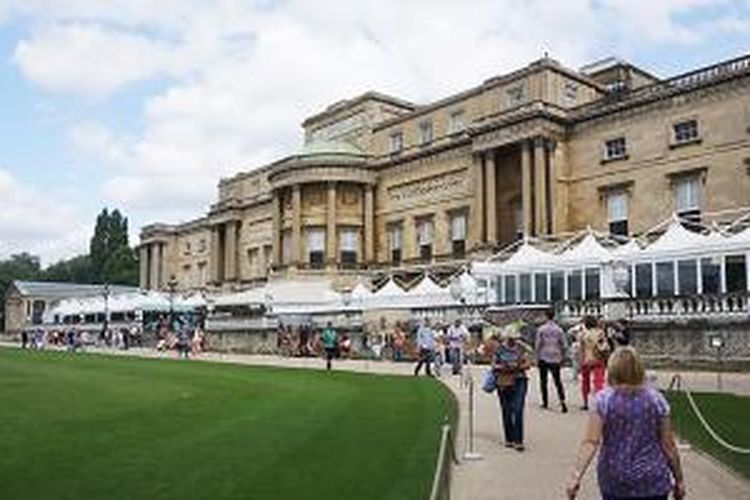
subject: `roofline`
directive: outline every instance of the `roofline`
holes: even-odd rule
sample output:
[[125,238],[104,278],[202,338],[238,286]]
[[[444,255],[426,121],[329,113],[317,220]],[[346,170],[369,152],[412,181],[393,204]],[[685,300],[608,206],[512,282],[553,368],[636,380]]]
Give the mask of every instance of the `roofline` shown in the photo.
[[369,91],[349,99],[344,99],[336,102],[328,106],[322,111],[307,118],[302,122],[302,126],[306,127],[314,122],[318,121],[332,115],[346,107],[350,107],[358,105],[368,100],[373,100],[388,104],[392,104],[402,108],[413,110],[418,107],[415,103],[399,98],[375,91]]

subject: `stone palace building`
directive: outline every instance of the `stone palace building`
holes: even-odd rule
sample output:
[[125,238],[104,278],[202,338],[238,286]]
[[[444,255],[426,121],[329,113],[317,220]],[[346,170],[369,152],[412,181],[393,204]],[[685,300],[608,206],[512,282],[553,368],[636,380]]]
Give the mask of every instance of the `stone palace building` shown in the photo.
[[334,104],[304,121],[304,147],[293,155],[219,181],[218,198],[203,217],[177,225],[155,223],[142,228],[140,248],[140,287],[164,290],[170,281],[179,289],[235,290],[275,278],[317,276],[330,278],[337,287],[346,288],[358,279],[388,274],[417,275],[427,267],[437,274],[453,272],[470,259],[489,255],[523,236],[544,237],[591,228],[621,236],[643,233],[674,213],[698,221],[711,214],[750,206],[750,56],[744,56],[663,80],[622,60],[608,59],[573,71],[548,57],[430,104],[420,105],[372,91]]

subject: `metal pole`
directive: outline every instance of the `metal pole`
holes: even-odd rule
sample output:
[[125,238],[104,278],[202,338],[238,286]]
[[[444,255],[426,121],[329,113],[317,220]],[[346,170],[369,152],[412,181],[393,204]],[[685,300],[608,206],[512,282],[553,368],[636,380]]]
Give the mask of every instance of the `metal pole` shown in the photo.
[[468,436],[468,450],[464,455],[464,460],[479,460],[483,459],[482,454],[474,451],[474,386],[473,377],[469,373],[468,380]]

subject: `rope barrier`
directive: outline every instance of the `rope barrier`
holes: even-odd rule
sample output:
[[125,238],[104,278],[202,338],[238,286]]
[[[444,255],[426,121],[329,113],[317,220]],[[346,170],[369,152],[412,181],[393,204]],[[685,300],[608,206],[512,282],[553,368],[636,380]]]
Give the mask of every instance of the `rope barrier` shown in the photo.
[[724,439],[711,427],[698,407],[690,391],[684,383],[680,374],[675,374],[672,379],[669,386],[670,390],[676,385],[678,390],[684,391],[691,408],[706,431],[719,445],[732,452],[740,454],[750,454],[750,448],[745,448],[734,445],[728,442]]

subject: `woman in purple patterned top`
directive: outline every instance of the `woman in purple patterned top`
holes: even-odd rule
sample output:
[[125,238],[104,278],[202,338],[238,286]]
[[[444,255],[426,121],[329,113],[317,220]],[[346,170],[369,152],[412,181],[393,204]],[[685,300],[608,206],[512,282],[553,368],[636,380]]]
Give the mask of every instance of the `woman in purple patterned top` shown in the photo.
[[574,500],[580,486],[580,482],[598,447],[599,451],[597,472],[600,491],[604,500],[634,499],[649,500],[666,500],[670,492],[674,492],[675,498],[680,499],[685,496],[685,488],[679,456],[675,444],[668,403],[658,390],[644,383],[644,368],[635,350],[631,347],[618,347],[609,359],[607,381],[609,386],[597,395],[596,409],[590,415],[587,431],[579,451],[576,467],[567,488],[568,498]]

